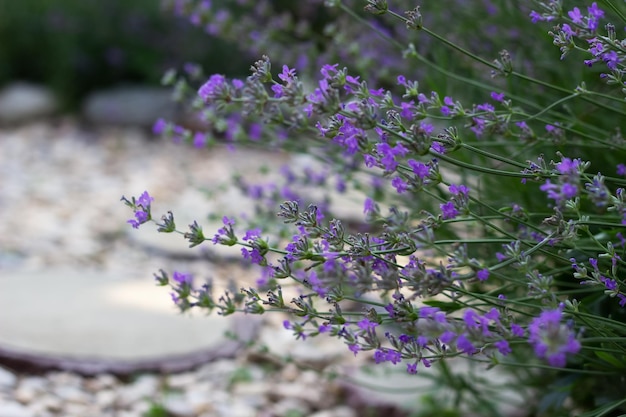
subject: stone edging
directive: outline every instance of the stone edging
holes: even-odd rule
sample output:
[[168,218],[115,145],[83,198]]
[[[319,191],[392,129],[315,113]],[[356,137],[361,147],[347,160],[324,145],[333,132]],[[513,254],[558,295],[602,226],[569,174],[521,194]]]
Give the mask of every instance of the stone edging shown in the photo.
[[24,351],[0,345],[0,364],[20,373],[38,374],[53,370],[70,372],[85,376],[93,376],[98,374],[107,373],[123,378],[138,373],[150,372],[155,373],[175,373],[184,372],[217,359],[233,357],[238,352],[258,336],[261,325],[260,320],[253,320],[249,317],[240,316],[232,319],[232,332],[236,337],[215,348],[182,354],[138,360],[114,360],[102,358],[49,355]]

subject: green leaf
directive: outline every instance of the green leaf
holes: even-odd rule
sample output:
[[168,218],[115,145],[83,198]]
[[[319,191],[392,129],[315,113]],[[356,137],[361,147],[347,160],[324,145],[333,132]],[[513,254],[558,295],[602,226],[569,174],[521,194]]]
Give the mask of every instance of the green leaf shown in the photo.
[[594,351],[595,355],[602,360],[606,362],[619,369],[624,369],[626,368],[625,363],[623,360],[619,360],[613,355],[606,352],[600,351]]
[[608,416],[611,411],[618,409],[622,405],[626,404],[626,398],[621,400],[617,400],[606,404],[589,412],[579,415],[579,417],[599,417]]
[[432,307],[436,307],[443,311],[447,313],[456,311],[461,309],[464,307],[462,304],[455,302],[448,302],[433,300],[427,300],[422,303],[426,305]]

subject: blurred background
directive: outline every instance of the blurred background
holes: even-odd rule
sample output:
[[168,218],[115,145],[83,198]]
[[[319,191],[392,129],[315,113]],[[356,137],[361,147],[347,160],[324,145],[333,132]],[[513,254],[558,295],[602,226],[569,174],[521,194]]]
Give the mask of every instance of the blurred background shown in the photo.
[[237,46],[207,34],[184,19],[164,10],[159,0],[110,1],[104,2],[93,0],[67,0],[52,2],[44,0],[22,0],[0,2],[0,86],[18,80],[47,85],[58,96],[64,110],[76,110],[81,102],[90,92],[122,83],[140,83],[157,85],[167,69],[181,67],[188,62],[200,62],[208,71],[235,74],[245,74],[251,60],[241,53]]

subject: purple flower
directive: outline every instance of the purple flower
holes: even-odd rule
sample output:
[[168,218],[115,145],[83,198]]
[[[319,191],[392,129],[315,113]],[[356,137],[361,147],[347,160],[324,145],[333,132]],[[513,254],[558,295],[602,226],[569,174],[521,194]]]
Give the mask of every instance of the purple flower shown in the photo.
[[618,54],[614,51],[612,50],[602,55],[602,60],[606,63],[608,68],[612,70],[618,69],[617,68],[617,66],[620,61]]
[[562,24],[561,26],[561,30],[567,35],[567,39],[570,39],[576,35],[575,31],[572,29],[570,25],[566,24]]
[[536,23],[539,21],[543,20],[542,16],[537,12],[533,10],[529,15],[531,17],[531,21],[532,23]]
[[588,9],[589,17],[587,27],[591,32],[595,32],[597,30],[599,21],[604,15],[604,11],[598,7],[596,2],[593,2],[591,6],[588,6],[587,11]]
[[140,196],[140,197],[134,200],[134,204],[128,203],[133,209],[135,218],[127,221],[133,228],[137,229],[140,225],[145,223],[151,219],[150,211],[151,203],[154,199],[149,195],[147,191],[144,191]]
[[382,350],[379,349],[375,351],[373,357],[376,364],[379,364],[385,362],[385,352]]
[[378,323],[370,321],[368,318],[364,318],[357,323],[357,325],[360,329],[365,331],[374,330],[378,325]]
[[296,76],[296,73],[295,69],[290,69],[287,65],[283,65],[281,74],[278,74],[278,78],[286,84],[288,84],[294,81]]
[[469,192],[469,188],[467,186],[463,185],[459,185],[451,184],[449,188],[450,193],[456,196],[463,195],[463,196],[467,196]]
[[328,289],[324,286],[322,282],[318,277],[316,271],[312,270],[307,280],[311,286],[312,289],[322,298],[326,297],[328,293]]
[[432,134],[434,130],[434,126],[432,124],[424,122],[420,122],[420,126],[419,126],[421,133],[422,131],[425,136],[428,136]]
[[597,19],[604,17],[604,11],[602,10],[598,7],[596,2],[593,2],[587,9],[590,16]]
[[159,135],[163,133],[166,129],[168,126],[167,122],[164,119],[160,118],[154,123],[152,130],[154,134]]
[[410,158],[407,162],[408,164],[412,169],[415,175],[422,179],[422,180],[428,177],[430,169],[427,165],[415,160],[411,159]]
[[539,358],[546,359],[550,365],[557,367],[562,367],[566,365],[566,353],[575,354],[579,352],[581,347],[570,328],[561,324],[561,319],[562,313],[560,309],[543,311],[540,316],[534,319],[529,326],[529,343],[533,346],[535,353]]
[[608,290],[615,291],[617,290],[617,283],[615,280],[602,276],[600,276],[600,280],[605,286]]
[[224,92],[227,86],[226,82],[226,78],[222,75],[218,74],[213,74],[209,79],[204,85],[202,85],[198,91],[198,95],[206,102],[212,101],[220,97]]
[[487,269],[483,269],[478,271],[477,270],[476,276],[478,280],[482,282],[486,281],[489,277],[489,270]]
[[395,315],[394,307],[392,303],[389,303],[384,307],[387,312],[388,312],[389,316],[389,317],[393,318]]
[[471,329],[477,327],[480,320],[480,318],[477,313],[473,310],[466,310],[463,316],[463,319],[465,323],[467,328]]
[[364,203],[364,214],[366,214],[375,213],[376,209],[374,201],[370,198],[366,198],[365,202]]
[[410,103],[402,102],[400,104],[402,109],[400,113],[401,116],[407,119],[411,119],[413,116],[414,103],[412,100]]
[[484,133],[486,126],[486,121],[484,118],[480,117],[473,117],[472,120],[472,125],[470,128],[475,134],[478,138],[479,137]]
[[150,208],[151,202],[155,199],[151,197],[147,191],[144,191],[137,200],[137,204],[146,210]]
[[402,358],[401,353],[395,350],[388,350],[386,356],[387,361],[391,362],[392,364],[396,364],[400,362],[401,362]]
[[508,342],[505,340],[500,340],[496,342],[495,341],[494,345],[498,350],[501,354],[505,356],[512,352]]
[[574,7],[574,9],[568,12],[568,16],[572,19],[573,23],[580,25],[584,24],[583,23],[583,17],[581,12],[579,8],[578,7]]
[[374,359],[377,364],[385,362],[390,362],[394,364],[401,362],[402,358],[400,352],[394,350],[388,349],[377,349],[374,354]]
[[566,182],[566,183],[560,185],[556,184],[552,184],[550,180],[546,180],[545,184],[540,186],[540,190],[541,190],[547,193],[548,198],[553,199],[558,204],[562,204],[566,200],[574,198],[578,193],[578,189],[576,185],[572,184]]
[[261,229],[259,228],[255,228],[247,231],[246,232],[242,239],[242,240],[247,241],[252,241],[260,237],[261,233]]
[[417,374],[417,363],[412,363],[414,364],[408,363],[407,364],[407,373],[412,374]]
[[271,87],[271,89],[274,93],[274,98],[279,98],[283,97],[284,93],[284,88],[282,85],[278,84],[273,84]]
[[232,85],[236,90],[240,90],[246,84],[241,80],[237,79],[233,79],[232,81]]
[[439,336],[440,341],[448,344],[452,342],[456,336],[456,335],[453,331],[449,330],[444,332]]
[[439,142],[434,141],[431,145],[431,147],[430,149],[434,152],[440,154],[445,154],[446,150],[444,146]]
[[376,146],[377,153],[380,155],[380,162],[384,165],[385,170],[389,171],[393,171],[397,167],[397,163],[395,159],[395,156],[391,147],[388,143],[378,143]]
[[328,323],[326,324],[322,324],[324,325],[319,326],[318,331],[321,333],[325,333],[329,332],[332,328],[332,325]]
[[[436,314],[442,313],[439,308],[435,307],[425,306],[420,308],[419,313],[419,317],[422,318],[429,318],[434,319],[438,315]],[[444,321],[445,323],[445,318]]]
[[376,161],[375,157],[369,154],[363,154],[365,165],[370,168],[375,166],[376,165]]
[[405,193],[408,189],[408,185],[406,181],[400,177],[394,177],[391,182],[392,185],[396,190],[399,194]]
[[348,349],[355,354],[354,355],[355,357],[357,354],[361,349],[361,348],[358,344],[354,343],[352,344],[348,344]]
[[244,259],[248,260],[253,263],[258,265],[262,265],[262,264],[265,260],[258,249],[256,248],[249,250],[246,248],[241,248],[241,252]]
[[330,64],[325,64],[320,70],[321,73],[325,80],[329,80],[338,72],[337,68],[339,64],[329,65]]
[[520,326],[514,323],[512,323],[511,326],[511,332],[514,336],[519,337],[523,337],[524,335],[524,329]]
[[617,167],[617,174],[621,176],[626,176],[626,165],[624,164],[618,164]]
[[489,103],[484,103],[476,106],[476,109],[479,111],[486,112],[490,113],[495,111],[495,108]]
[[465,334],[461,334],[458,338],[456,343],[458,349],[467,354],[473,354],[477,352],[477,350],[467,337]]
[[135,215],[135,219],[131,219],[127,220],[127,223],[131,225],[133,228],[138,229],[141,224],[145,223],[145,219],[141,219],[141,215],[146,214],[142,212],[136,212]]
[[443,219],[454,219],[459,213],[459,212],[455,207],[453,202],[451,201],[448,202],[444,204],[440,204],[440,208],[442,211]]
[[483,316],[486,318],[486,319],[494,321],[494,322],[499,323],[499,319],[500,315],[499,311],[494,307],[488,312]]
[[523,130],[528,129],[528,126],[526,122],[524,121],[520,121],[515,123],[516,126]]
[[564,156],[561,161],[555,165],[558,172],[565,175],[576,175],[578,172],[578,168],[581,162],[581,159],[575,159],[573,160]]
[[207,143],[206,134],[202,132],[196,132],[193,137],[193,143],[194,147],[199,148],[197,149],[204,148],[205,144]]
[[193,278],[191,274],[187,274],[175,271],[174,271],[172,277],[174,281],[181,285],[191,285],[193,280]]
[[501,102],[504,100],[505,94],[503,93],[491,92],[491,97],[494,101]]

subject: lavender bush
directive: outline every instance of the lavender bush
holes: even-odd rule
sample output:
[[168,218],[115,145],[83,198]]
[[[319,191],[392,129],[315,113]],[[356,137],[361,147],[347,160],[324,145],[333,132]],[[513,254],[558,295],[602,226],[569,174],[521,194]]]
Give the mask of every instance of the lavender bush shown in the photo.
[[[180,232],[192,247],[203,243],[241,247],[242,257],[259,267],[257,287],[214,296],[210,282],[198,287],[188,273],[159,271],[158,284],[171,287],[174,302],[183,312],[194,307],[224,314],[281,311],[290,314],[283,326],[300,340],[326,336],[339,339],[353,355],[369,355],[376,364],[391,363],[414,375],[430,367],[446,367],[447,360],[458,357],[508,372],[518,379],[516,389],[528,396],[526,415],[618,416],[626,412],[626,286],[624,275],[626,208],[626,144],[621,132],[624,117],[626,40],[619,39],[626,21],[626,8],[621,1],[584,2],[450,1],[419,5],[399,0],[278,2],[241,0],[226,7],[227,2],[171,0],[166,5],[210,33],[234,40],[261,56],[246,79],[230,79],[218,73],[205,78],[199,68],[188,64],[186,74],[166,76],[181,100],[190,96],[206,129],[195,133],[160,119],[154,132],[204,148],[224,138],[233,145],[284,149],[315,156],[325,166],[321,172],[283,167],[283,183],[270,186],[239,181],[235,184],[255,202],[257,217],[242,220],[223,212],[223,228],[206,234],[198,221],[179,231],[171,211],[161,217],[152,214],[153,199],[147,192],[123,201],[134,211],[133,228],[152,221],[162,233]],[[330,196],[312,202],[302,186],[362,194],[363,222],[348,224],[332,214]],[[456,411],[499,416],[495,398],[479,384],[457,384]],[[284,296],[283,287],[294,282],[300,294],[290,300]]]

